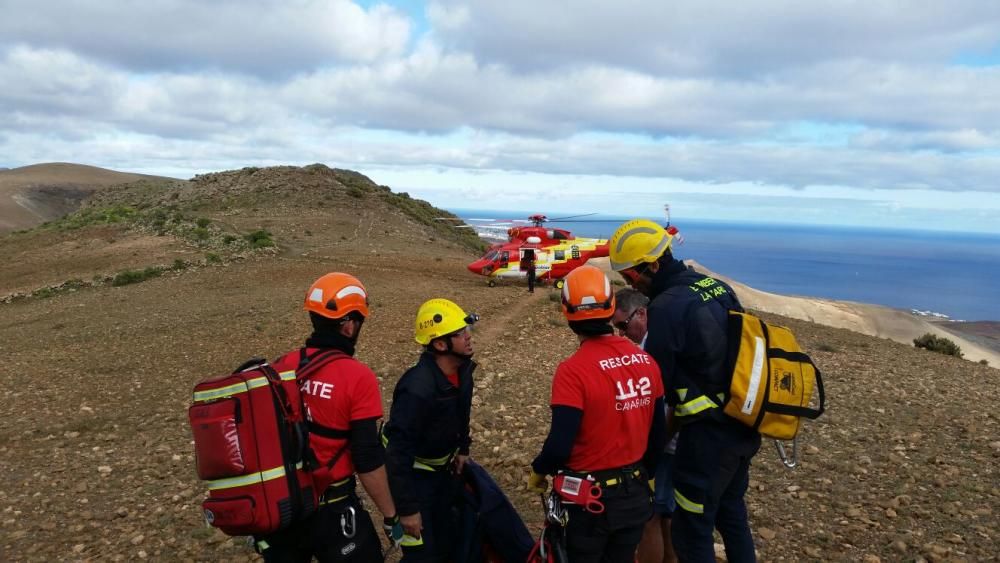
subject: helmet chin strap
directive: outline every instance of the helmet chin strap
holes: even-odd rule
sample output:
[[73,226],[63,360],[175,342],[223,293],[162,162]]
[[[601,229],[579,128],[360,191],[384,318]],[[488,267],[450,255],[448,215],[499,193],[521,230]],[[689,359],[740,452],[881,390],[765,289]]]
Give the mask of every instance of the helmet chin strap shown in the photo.
[[446,336],[445,340],[447,349],[445,351],[441,351],[436,348],[432,346],[432,349],[435,355],[450,355],[462,359],[471,359],[474,353],[462,354],[455,352],[452,342],[452,338]]

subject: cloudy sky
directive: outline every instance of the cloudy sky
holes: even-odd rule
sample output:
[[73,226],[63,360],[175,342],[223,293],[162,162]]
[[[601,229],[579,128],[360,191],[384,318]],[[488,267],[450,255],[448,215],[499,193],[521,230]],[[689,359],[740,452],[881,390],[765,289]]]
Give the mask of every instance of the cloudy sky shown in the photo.
[[198,173],[251,166],[321,163],[360,170],[379,182],[449,207],[655,215],[669,201],[676,218],[713,218],[1000,232],[1000,3],[995,0],[747,0],[723,2],[696,0],[563,0],[444,0],[384,2],[335,0],[102,0],[0,0],[0,167],[63,161],[186,178]]

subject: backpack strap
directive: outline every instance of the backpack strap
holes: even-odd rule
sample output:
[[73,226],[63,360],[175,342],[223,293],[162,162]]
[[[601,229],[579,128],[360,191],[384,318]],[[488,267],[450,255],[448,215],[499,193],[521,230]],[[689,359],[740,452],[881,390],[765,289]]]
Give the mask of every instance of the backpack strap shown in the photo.
[[311,357],[307,354],[305,346],[300,349],[300,358],[298,366],[296,370],[296,381],[301,381],[309,378],[320,368],[332,361],[349,358],[347,354],[340,350],[336,349],[322,350],[318,352]]
[[[309,358],[304,346],[300,351],[300,359],[296,374],[296,381],[300,382],[306,380],[319,371],[321,367],[338,360],[349,358],[350,356],[340,350],[334,349],[321,351]],[[350,431],[346,430],[328,427],[312,421],[307,421],[306,426],[309,433],[329,439],[344,439],[345,443],[326,464],[327,470],[331,469],[347,451],[349,447]]]

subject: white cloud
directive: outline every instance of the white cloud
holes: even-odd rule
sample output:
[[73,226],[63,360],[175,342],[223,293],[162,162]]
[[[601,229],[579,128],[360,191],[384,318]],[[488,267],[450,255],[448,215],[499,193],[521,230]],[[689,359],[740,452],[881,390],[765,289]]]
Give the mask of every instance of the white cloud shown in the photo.
[[5,2],[0,20],[0,45],[30,45],[42,48],[73,51],[87,57],[98,58],[138,72],[181,72],[190,70],[219,69],[266,76],[287,75],[331,64],[368,63],[400,55],[408,45],[411,23],[401,12],[383,3],[366,10],[347,0],[221,0],[206,2],[195,0],[153,0],[138,2],[121,2],[10,0]]
[[[892,190],[898,200],[914,190],[933,190],[946,199],[968,191],[992,195],[1000,191],[1000,65],[969,67],[953,64],[966,53],[991,53],[1000,38],[1000,4],[963,0],[945,4],[883,0],[866,3],[759,0],[720,5],[695,1],[606,3],[589,0],[571,4],[435,0],[426,6],[426,22],[411,22],[403,11],[381,3],[367,8],[347,0],[225,1],[161,0],[140,3],[46,2],[7,1],[0,31],[0,167],[74,158],[90,164],[182,175],[249,165],[322,162],[350,167],[398,171],[437,167],[481,179],[523,174],[572,193],[575,178],[642,178],[661,183],[691,183],[709,191],[732,185],[754,195],[788,187],[799,200],[815,189]],[[516,197],[547,197],[547,190],[530,190]],[[430,27],[414,40],[410,30],[425,24]]]
[[991,49],[1000,35],[1000,5],[990,0],[958,0],[948,3],[877,0],[863,3],[833,0],[806,2],[795,0],[762,0],[726,3],[678,0],[668,2],[579,0],[571,3],[524,0],[437,0],[433,12],[449,14],[461,11],[463,17],[450,19],[436,30],[446,43],[474,54],[478,59],[526,70],[578,65],[581,60],[643,70],[657,74],[750,76],[832,60],[948,61],[957,51]]

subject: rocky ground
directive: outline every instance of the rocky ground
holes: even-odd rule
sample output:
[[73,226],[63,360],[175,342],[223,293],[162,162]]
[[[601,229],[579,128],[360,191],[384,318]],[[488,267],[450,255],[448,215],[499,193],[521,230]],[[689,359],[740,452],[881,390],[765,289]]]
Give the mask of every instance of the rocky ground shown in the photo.
[[[256,558],[240,538],[230,538],[205,525],[198,506],[205,490],[194,474],[192,446],[186,415],[192,385],[201,378],[229,371],[249,356],[275,356],[299,344],[309,328],[300,304],[306,286],[325,271],[355,272],[371,290],[373,315],[365,327],[358,356],[378,373],[386,402],[397,378],[419,353],[412,339],[412,317],[422,300],[443,295],[484,316],[475,336],[479,364],[473,414],[473,457],[492,472],[535,531],[540,523],[540,507],[523,486],[529,461],[540,447],[548,426],[547,396],[553,369],[576,345],[548,288],[529,296],[522,286],[489,287],[463,269],[473,252],[369,189],[358,197],[338,187],[320,207],[281,187],[295,182],[295,170],[203,184],[214,204],[178,196],[216,224],[237,233],[266,227],[279,248],[198,261],[208,251],[188,239],[117,224],[113,242],[74,245],[67,242],[100,239],[109,225],[86,226],[59,237],[45,233],[0,237],[2,255],[47,253],[46,261],[85,264],[93,251],[93,276],[111,276],[117,270],[182,258],[188,265],[132,285],[97,284],[44,297],[19,297],[0,304],[0,342],[4,352],[0,412],[0,561],[94,560],[245,561]],[[1000,428],[997,370],[888,341],[796,320],[768,317],[791,327],[824,372],[829,412],[803,430],[802,463],[796,470],[785,470],[767,443],[755,460],[748,503],[761,560],[868,561],[992,561],[1000,549]],[[57,282],[50,271],[0,273],[0,295]],[[107,253],[107,246],[153,236],[162,241],[149,254]],[[267,188],[281,196],[251,198],[249,186]]]

